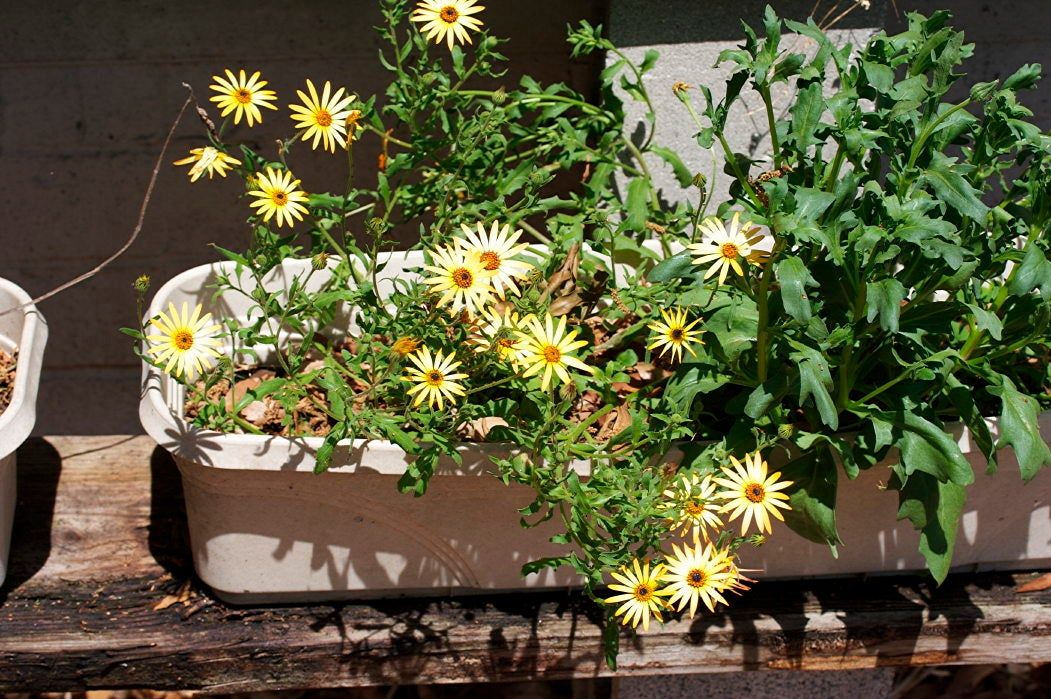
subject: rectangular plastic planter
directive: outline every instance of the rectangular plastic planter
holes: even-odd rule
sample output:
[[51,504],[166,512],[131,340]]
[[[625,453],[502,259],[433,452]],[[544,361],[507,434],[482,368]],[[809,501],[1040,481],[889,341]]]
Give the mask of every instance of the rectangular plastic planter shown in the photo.
[[[198,574],[223,599],[237,603],[267,603],[381,596],[480,592],[575,585],[577,578],[565,569],[520,577],[521,564],[538,557],[565,553],[547,540],[557,529],[553,523],[533,529],[522,528],[516,510],[532,500],[532,491],[521,486],[505,486],[495,477],[487,455],[500,450],[499,445],[464,445],[462,466],[443,462],[422,499],[398,493],[395,486],[407,463],[406,453],[387,441],[353,441],[336,452],[331,470],[319,476],[312,473],[319,438],[293,439],[219,433],[197,429],[182,420],[183,387],[146,364],[140,414],[145,430],[173,455],[182,475],[194,561]],[[780,524],[766,546],[743,552],[745,566],[764,570],[763,578],[922,570],[925,564],[916,550],[918,536],[909,523],[896,521],[897,497],[880,489],[890,470],[878,465],[851,483],[841,476],[837,519],[844,543],[836,560],[825,546],[805,541]],[[959,443],[975,466],[978,482],[968,490],[969,501],[956,547],[956,564],[961,567],[1032,568],[1051,565],[1051,468],[1023,486],[1011,451],[1004,451],[995,481],[987,476],[966,430],[960,430]],[[205,310],[222,317],[245,317],[249,306],[242,296],[212,300],[215,272],[235,273],[232,262],[194,268],[176,277],[159,290],[148,313],[152,316],[172,303],[204,304]],[[390,279],[421,263],[420,252],[394,253],[380,276],[380,294],[389,292]],[[307,261],[289,261],[266,281],[268,289],[285,288],[293,276],[307,271]],[[1051,438],[1051,415],[1040,416],[1045,439]],[[587,463],[573,465],[586,476]],[[353,326],[348,316],[341,327]]]
[[[0,316],[0,348],[9,353],[18,352],[16,380],[9,405],[0,416],[0,586],[6,577],[16,498],[16,450],[30,434],[35,423],[37,392],[47,334],[46,323],[35,306],[30,305],[23,309]],[[18,286],[0,278],[0,311],[31,303],[31,297]]]

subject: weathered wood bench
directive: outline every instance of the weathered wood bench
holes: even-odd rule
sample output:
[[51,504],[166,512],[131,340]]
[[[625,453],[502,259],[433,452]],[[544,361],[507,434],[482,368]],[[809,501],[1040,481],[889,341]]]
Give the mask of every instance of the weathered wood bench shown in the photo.
[[[601,613],[584,597],[572,592],[238,609],[215,600],[191,573],[179,475],[169,456],[143,436],[33,438],[19,451],[19,500],[8,581],[0,592],[0,690],[68,690],[129,687],[197,689],[221,691],[390,684],[580,678],[609,675],[601,654]],[[842,669],[895,665],[965,664],[1051,661],[1051,590],[1022,591],[1037,575],[983,573],[953,576],[939,589],[923,578],[883,578],[761,583],[724,613],[675,622],[622,642],[620,674],[687,673],[769,668]]]

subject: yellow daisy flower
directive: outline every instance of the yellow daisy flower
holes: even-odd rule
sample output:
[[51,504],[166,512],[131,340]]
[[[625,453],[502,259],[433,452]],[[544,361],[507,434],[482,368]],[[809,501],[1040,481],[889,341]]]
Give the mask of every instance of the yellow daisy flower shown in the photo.
[[744,273],[738,258],[752,264],[759,264],[767,257],[765,251],[753,249],[755,245],[764,237],[762,234],[754,235],[760,229],[747,222],[741,225],[739,212],[734,214],[728,229],[717,217],[710,217],[704,220],[701,225],[704,235],[702,242],[689,245],[689,249],[698,255],[693,260],[698,266],[712,263],[704,276],[706,280],[718,272],[719,276],[718,284],[723,284],[730,269],[742,277]]
[[301,140],[306,141],[313,137],[312,149],[317,149],[319,142],[323,143],[325,149],[334,153],[337,145],[345,149],[347,145],[346,137],[348,120],[352,115],[348,107],[357,97],[352,94],[345,94],[345,89],[341,87],[332,94],[330,81],[325,81],[320,97],[311,80],[306,80],[309,95],[298,89],[297,93],[303,103],[289,105],[297,129],[302,131]]
[[662,357],[670,349],[673,361],[681,361],[683,348],[692,356],[697,356],[691,345],[694,341],[703,344],[699,336],[701,331],[691,329],[702,319],[698,318],[688,324],[686,323],[687,313],[685,309],[674,309],[670,311],[661,310],[664,321],[655,321],[647,327],[656,334],[647,348],[651,350],[660,347]]
[[275,91],[261,89],[269,83],[259,79],[261,74],[257,70],[250,78],[246,79],[246,72],[242,69],[236,77],[231,70],[226,69],[227,80],[217,75],[212,77],[216,82],[209,87],[220,94],[209,98],[222,110],[220,116],[225,117],[233,111],[235,124],[239,124],[241,117],[245,116],[249,128],[257,121],[261,123],[262,117],[259,106],[277,110],[276,106],[269,103],[277,99]]
[[249,205],[258,209],[256,213],[263,215],[264,223],[276,216],[278,228],[286,223],[290,227],[294,225],[294,220],[302,220],[307,211],[302,202],[307,201],[307,193],[297,189],[301,180],[292,180],[292,174],[286,170],[279,170],[268,167],[265,173],[258,173],[258,189],[247,192],[258,199]]
[[423,268],[436,276],[423,279],[423,283],[432,285],[432,291],[443,294],[437,304],[442,305],[451,304],[451,311],[455,313],[462,309],[473,315],[481,311],[486,303],[491,299],[493,292],[491,281],[492,273],[486,270],[478,258],[461,249],[451,247],[432,250],[431,256],[434,263]]
[[669,499],[662,505],[669,519],[669,530],[684,537],[690,534],[695,541],[701,535],[706,542],[710,540],[709,529],[717,532],[723,525],[718,513],[721,508],[715,494],[716,485],[709,475],[700,478],[696,473],[683,473],[676,487],[664,491],[664,496]]
[[502,314],[492,309],[487,310],[481,323],[468,335],[468,343],[473,346],[476,352],[481,353],[495,351],[502,360],[510,362],[516,368],[520,362],[518,346],[518,332],[524,327],[524,323],[533,316],[528,316],[524,319],[508,306]]
[[587,341],[575,340],[578,331],[574,330],[566,334],[566,317],[560,317],[556,323],[551,315],[547,314],[543,325],[537,317],[530,316],[523,324],[529,332],[517,331],[519,342],[515,347],[519,352],[520,365],[525,367],[522,376],[529,377],[544,371],[541,386],[542,390],[547,390],[553,373],[566,384],[572,382],[566,367],[570,366],[589,374],[594,374],[594,369],[569,353],[588,345]]
[[232,166],[241,164],[241,161],[213,147],[206,147],[190,149],[190,156],[173,162],[173,165],[179,166],[194,163],[188,172],[191,182],[195,182],[206,172],[210,180],[216,173],[224,178]]
[[494,222],[490,231],[486,232],[482,223],[478,222],[476,231],[462,223],[461,227],[466,238],[453,238],[456,244],[479,257],[486,270],[493,273],[492,284],[497,294],[503,299],[506,289],[517,295],[520,292],[513,279],[526,277],[533,268],[533,265],[513,258],[528,247],[527,243],[516,244],[522,233],[521,229],[511,233],[510,226],[506,225],[501,229],[498,222]]
[[402,380],[417,384],[408,391],[409,396],[415,395],[414,406],[419,406],[425,399],[432,408],[436,405],[439,410],[443,409],[445,399],[452,403],[455,396],[462,396],[466,395],[462,386],[457,382],[461,379],[467,378],[467,374],[454,372],[462,362],[456,361],[453,352],[446,356],[439,350],[432,356],[428,347],[422,347],[419,351],[407,357],[416,367],[406,367],[406,373]]
[[151,346],[146,350],[160,363],[165,363],[164,371],[176,377],[185,375],[187,379],[210,368],[221,355],[216,349],[221,343],[214,335],[222,327],[212,322],[211,313],[201,316],[202,307],[199,303],[190,315],[188,304],[183,302],[180,315],[174,304],[170,303],[168,313],[161,311],[158,316],[150,320],[150,324],[160,334],[151,334],[146,337]]
[[436,44],[441,43],[443,39],[447,39],[448,47],[451,51],[456,40],[469,44],[473,42],[467,30],[478,31],[484,23],[472,16],[486,8],[476,4],[478,0],[422,0],[415,8],[410,18],[412,22],[424,22],[420,29],[425,35],[427,40],[434,39]]
[[612,577],[621,584],[610,584],[609,589],[622,593],[605,599],[606,604],[620,604],[613,616],[623,616],[622,623],[636,628],[641,620],[644,631],[648,630],[651,613],[660,622],[664,622],[660,612],[667,607],[667,602],[661,598],[671,594],[671,590],[661,588],[660,581],[665,572],[665,566],[659,563],[651,570],[648,561],[640,567],[639,561],[635,559],[631,570],[626,566],[621,567],[620,572],[611,572]]
[[698,605],[698,601],[703,601],[706,607],[714,613],[716,603],[728,604],[721,593],[730,586],[729,557],[725,550],[717,550],[710,543],[703,547],[698,542],[694,547],[684,546],[681,550],[677,544],[673,544],[674,555],[669,558],[667,571],[661,578],[662,582],[668,583],[667,589],[672,593],[668,600],[669,606],[677,604],[676,611],[681,611],[689,604],[689,617],[694,618]]
[[792,481],[778,480],[782,474],[776,471],[768,476],[768,465],[758,452],[745,457],[743,466],[734,456],[729,457],[734,470],[723,469],[724,478],[714,478],[715,483],[727,489],[717,493],[717,497],[726,501],[719,512],[731,512],[729,522],[743,514],[741,535],[745,536],[753,516],[759,532],[772,532],[769,514],[773,514],[778,520],[785,521],[779,509],[792,509],[785,501],[789,499],[786,494],[779,492],[791,485]]

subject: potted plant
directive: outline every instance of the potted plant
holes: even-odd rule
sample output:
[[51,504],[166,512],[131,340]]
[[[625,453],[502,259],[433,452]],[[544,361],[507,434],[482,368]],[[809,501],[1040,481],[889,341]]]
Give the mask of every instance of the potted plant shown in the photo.
[[47,325],[27,293],[12,282],[0,278],[0,586],[6,575],[16,497],[16,450],[30,434],[35,423],[37,390],[47,335]]
[[[596,106],[561,85],[542,86],[527,77],[514,89],[474,90],[470,80],[500,75],[499,40],[479,30],[483,16],[473,1],[408,3],[384,1],[384,65],[393,76],[382,103],[308,81],[290,112],[297,131],[270,156],[230,145],[208,120],[209,141],[184,160],[192,180],[235,172],[245,178],[250,244],[244,252],[217,248],[225,260],[178,276],[158,291],[135,336],[144,367],[143,425],[174,456],[183,475],[196,570],[221,596],[238,602],[580,584],[592,595],[610,581],[610,615],[643,627],[669,610],[710,609],[749,583],[742,570],[773,545],[766,538],[779,519],[805,538],[779,536],[776,545],[807,551],[840,542],[839,527],[873,535],[872,512],[886,505],[920,529],[918,548],[937,580],[946,575],[973,468],[960,444],[994,466],[1012,446],[1022,477],[1032,480],[1050,458],[1039,424],[1047,383],[1049,143],[1015,98],[1039,76],[1028,66],[1000,84],[977,85],[964,103],[941,103],[970,48],[946,25],[948,14],[910,15],[910,29],[900,36],[877,35],[860,51],[833,46],[816,24],[784,23],[768,9],[763,40],[747,27],[743,47],[723,55],[737,66],[719,103],[704,87],[671,86],[697,124],[699,144],[725,159],[726,199],[713,206],[717,177],[691,174],[679,154],[655,143],[652,109],[638,139],[626,137],[622,93],[650,105],[645,78],[657,55],[635,64],[586,22],[569,32],[574,54],[604,50],[613,56]],[[731,151],[722,132],[746,84],[767,104],[773,159],[766,165]],[[222,118],[267,119],[276,98],[257,73],[229,71],[212,85]],[[345,151],[350,172],[342,194],[308,194],[294,173],[303,143],[327,152]],[[355,140],[369,136],[383,144],[370,189],[354,185]],[[661,161],[674,170],[683,202],[666,206],[649,173]],[[784,25],[815,42],[812,57],[781,50]],[[791,86],[794,97],[785,119],[775,117],[770,94]],[[871,485],[849,512],[837,507],[856,480]],[[391,251],[394,228],[419,236],[407,251]],[[861,564],[872,570],[900,567],[887,559]],[[428,40],[449,44],[448,56],[435,56]],[[1003,514],[1029,521],[1030,507]]]

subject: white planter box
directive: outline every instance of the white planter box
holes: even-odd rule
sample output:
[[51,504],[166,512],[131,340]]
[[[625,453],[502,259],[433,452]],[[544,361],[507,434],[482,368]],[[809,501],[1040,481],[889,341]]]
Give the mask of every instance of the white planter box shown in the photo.
[[[219,433],[196,429],[182,420],[183,387],[146,364],[140,416],[146,431],[174,456],[182,474],[194,561],[198,574],[222,598],[235,603],[264,603],[396,595],[460,593],[574,585],[578,579],[567,569],[520,577],[520,565],[538,557],[563,553],[565,549],[546,541],[559,527],[521,528],[516,510],[532,500],[532,491],[522,486],[507,487],[489,474],[496,470],[485,456],[500,449],[498,445],[464,445],[464,464],[442,463],[423,499],[397,493],[395,483],[405,469],[406,453],[390,442],[358,440],[337,451],[330,471],[319,476],[312,473],[319,438],[292,439]],[[838,561],[825,546],[810,543],[779,524],[768,546],[742,553],[746,566],[764,570],[762,577],[776,577],[922,570],[925,563],[916,551],[918,536],[907,522],[896,522],[897,496],[880,491],[877,483],[890,477],[886,468],[875,467],[853,482],[840,478],[838,521],[843,540]],[[995,481],[981,475],[969,491],[969,503],[956,548],[956,564],[1004,567],[1042,567],[1051,564],[1051,522],[1048,515],[1051,469],[1023,487],[1011,453],[1004,451]],[[233,263],[196,267],[174,278],[157,292],[148,314],[185,301],[224,317],[245,317],[249,305],[240,296],[212,301],[215,270],[233,273]],[[380,276],[380,294],[388,292],[391,278],[420,263],[420,252],[395,253]],[[267,281],[268,288],[285,287],[293,275],[306,271],[308,262],[290,260]],[[1040,418],[1045,437],[1051,437],[1051,412]],[[966,452],[972,452],[969,435],[962,430],[959,442]],[[587,463],[573,465],[586,476]]]
[[[35,422],[38,385],[47,333],[46,323],[34,305],[0,317],[0,348],[9,353],[18,352],[16,380],[10,403],[0,416],[0,586],[6,575],[16,497],[16,450],[30,434]],[[19,287],[5,279],[0,279],[0,311],[30,303],[31,297]]]

